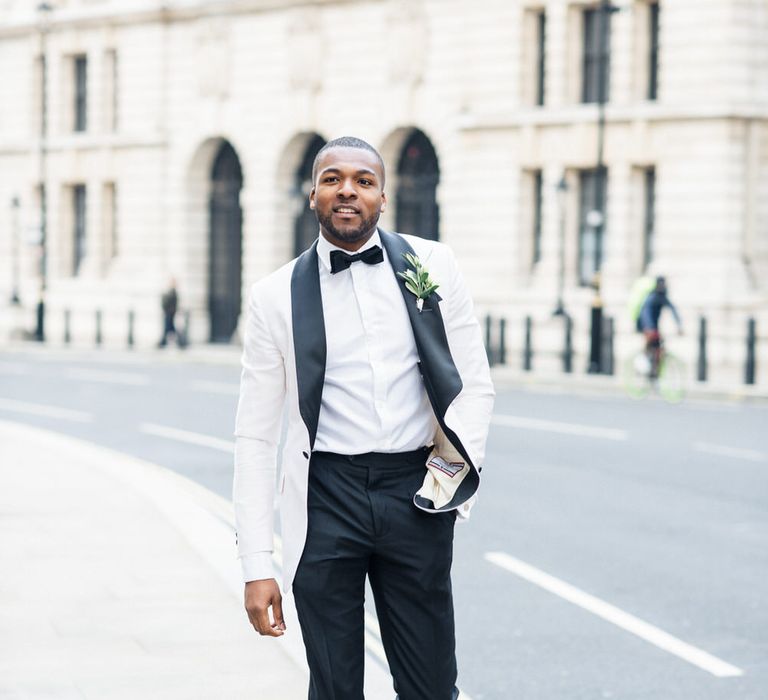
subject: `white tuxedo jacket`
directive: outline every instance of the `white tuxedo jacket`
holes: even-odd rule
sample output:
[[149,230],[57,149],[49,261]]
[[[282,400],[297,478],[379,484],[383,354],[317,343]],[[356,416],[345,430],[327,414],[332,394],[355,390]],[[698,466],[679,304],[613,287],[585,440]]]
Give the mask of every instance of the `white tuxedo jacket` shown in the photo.
[[[317,429],[325,372],[326,345],[316,244],[297,258],[252,286],[250,295],[242,364],[241,389],[236,421],[235,475],[233,493],[238,545],[245,581],[274,577],[271,560],[273,550],[277,453],[284,411],[288,422],[278,486],[283,546],[283,589],[289,591],[306,541],[308,465]],[[477,491],[494,397],[485,349],[471,300],[450,249],[437,242],[378,230],[394,274],[408,268],[402,253],[415,252],[439,287],[418,313],[414,297],[397,276],[403,298],[392,302],[406,304],[415,339],[425,388],[440,428],[437,440],[447,440],[471,467],[450,502],[438,510],[458,509],[461,516],[467,516]]]

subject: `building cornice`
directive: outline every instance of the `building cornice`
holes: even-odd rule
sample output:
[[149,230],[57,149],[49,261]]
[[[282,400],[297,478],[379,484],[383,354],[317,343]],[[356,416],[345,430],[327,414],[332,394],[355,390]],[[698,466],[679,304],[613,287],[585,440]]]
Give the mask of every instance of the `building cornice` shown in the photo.
[[[202,18],[275,12],[293,8],[357,4],[360,0],[191,0],[184,2],[167,2],[134,0],[131,9],[118,9],[113,6],[101,7],[83,7],[55,9],[48,14],[45,27],[47,32],[53,33],[74,28],[97,28],[107,26],[121,26],[141,24],[171,23],[197,20]],[[17,21],[5,22],[0,16],[0,39],[23,37],[41,32],[41,19],[33,10]],[[382,3],[386,0],[369,0],[373,3]]]
[[[656,124],[686,121],[739,121],[768,120],[768,106],[731,105],[727,104],[718,106],[704,105],[667,105],[647,102],[633,105],[606,107],[605,117],[607,125],[644,121]],[[598,115],[597,105],[580,105],[557,107],[525,108],[501,113],[464,113],[458,117],[458,128],[465,131],[512,130],[529,127],[565,127],[596,123]]]
[[[84,152],[100,150],[148,149],[166,148],[169,144],[169,140],[165,136],[158,134],[142,136],[105,134],[76,134],[49,137],[45,145],[46,152],[50,154],[72,152]],[[41,145],[39,138],[35,138],[24,141],[16,140],[5,142],[0,141],[0,156],[11,155],[25,156],[40,151]]]

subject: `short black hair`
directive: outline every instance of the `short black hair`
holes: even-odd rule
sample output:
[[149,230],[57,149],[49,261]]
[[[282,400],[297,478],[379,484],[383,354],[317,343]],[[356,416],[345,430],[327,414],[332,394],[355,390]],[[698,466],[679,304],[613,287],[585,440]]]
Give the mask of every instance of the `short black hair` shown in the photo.
[[332,140],[325,144],[317,153],[314,160],[312,170],[312,181],[314,186],[317,173],[317,164],[323,154],[328,151],[334,148],[355,148],[369,151],[375,155],[381,168],[382,174],[382,188],[384,184],[385,172],[384,162],[378,151],[369,143],[359,138],[351,136],[343,136]]

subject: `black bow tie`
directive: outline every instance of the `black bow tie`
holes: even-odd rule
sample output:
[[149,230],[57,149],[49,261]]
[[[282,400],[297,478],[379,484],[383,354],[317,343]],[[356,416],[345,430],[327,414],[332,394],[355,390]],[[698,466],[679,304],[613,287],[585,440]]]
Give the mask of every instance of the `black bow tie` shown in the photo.
[[383,252],[380,246],[374,246],[359,253],[353,254],[349,254],[339,250],[333,250],[330,252],[331,272],[333,274],[348,269],[353,262],[360,261],[371,265],[383,262]]

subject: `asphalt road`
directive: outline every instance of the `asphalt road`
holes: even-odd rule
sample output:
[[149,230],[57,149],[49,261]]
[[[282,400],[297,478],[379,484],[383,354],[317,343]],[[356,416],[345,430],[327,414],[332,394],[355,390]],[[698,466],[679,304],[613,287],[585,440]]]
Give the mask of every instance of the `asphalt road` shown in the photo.
[[[766,700],[768,688],[768,405],[690,401],[674,407],[655,400],[636,402],[620,397],[567,395],[559,391],[499,389],[480,501],[469,524],[457,527],[454,574],[461,687],[475,700],[592,700],[600,698],[671,700]],[[0,352],[0,419],[21,421],[88,440],[167,466],[228,498],[231,487],[231,441],[239,372],[236,363],[206,364],[175,355],[60,352]]]

